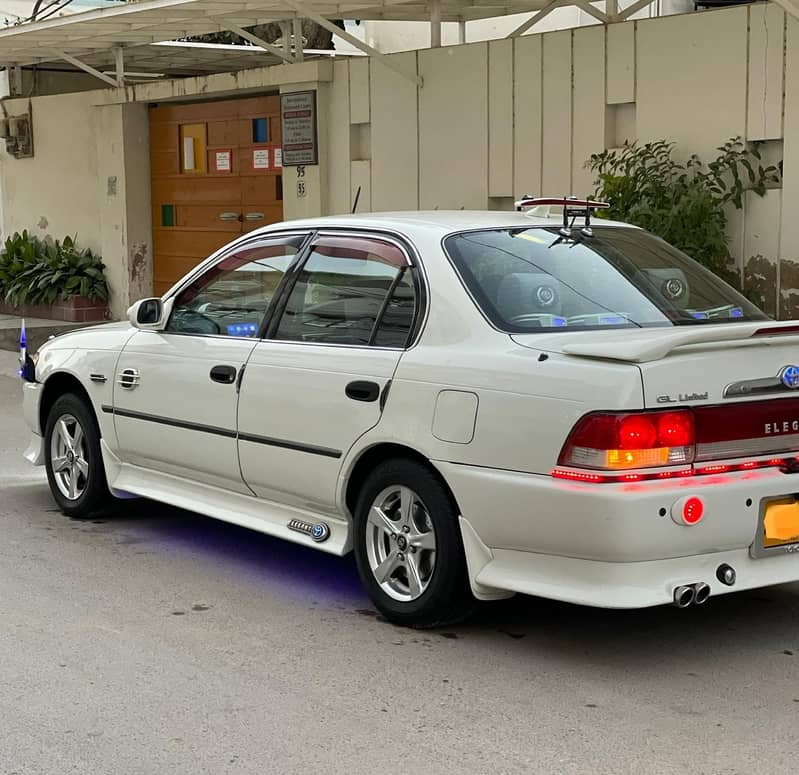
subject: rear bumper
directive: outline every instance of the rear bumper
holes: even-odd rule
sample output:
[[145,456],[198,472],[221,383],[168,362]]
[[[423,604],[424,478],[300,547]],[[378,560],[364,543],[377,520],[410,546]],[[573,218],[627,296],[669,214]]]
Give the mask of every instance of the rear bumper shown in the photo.
[[[452,489],[462,514],[461,526],[472,588],[480,599],[516,592],[602,607],[636,608],[671,602],[676,586],[706,582],[716,594],[799,580],[799,553],[753,558],[749,549],[758,541],[761,501],[799,492],[799,476],[783,474],[777,469],[761,469],[739,473],[627,484],[583,484],[534,475],[443,463],[436,464]],[[670,516],[673,506],[687,496],[701,497],[705,507],[703,521],[691,527],[678,524]],[[738,572],[735,586],[727,587],[716,579],[717,568],[726,562]]]
[[[579,604],[607,608],[640,608],[671,603],[677,586],[705,582],[711,587],[711,596],[799,580],[799,555],[784,554],[762,559],[751,559],[748,549],[637,563],[609,563],[507,550],[494,550],[492,559],[477,574],[475,580],[481,588],[505,590]],[[736,569],[737,579],[733,586],[723,585],[716,577],[716,569],[724,563]]]

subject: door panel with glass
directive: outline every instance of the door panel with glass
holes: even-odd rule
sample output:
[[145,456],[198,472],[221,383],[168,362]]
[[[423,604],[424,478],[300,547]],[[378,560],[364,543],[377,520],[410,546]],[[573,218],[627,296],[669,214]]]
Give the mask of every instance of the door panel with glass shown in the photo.
[[320,511],[334,511],[336,483],[344,454],[357,438],[379,422],[385,391],[409,338],[415,316],[416,298],[414,271],[404,250],[398,244],[376,237],[322,236],[316,238],[285,302],[270,325],[269,337],[256,345],[248,361],[241,388],[239,407],[239,452],[244,480],[257,495]]
[[123,461],[242,492],[249,492],[241,478],[236,439],[237,391],[242,368],[249,356],[288,266],[296,257],[303,235],[251,242],[234,250],[194,279],[177,294],[168,323],[163,331],[139,331],[129,342],[120,357],[114,389],[113,413]]

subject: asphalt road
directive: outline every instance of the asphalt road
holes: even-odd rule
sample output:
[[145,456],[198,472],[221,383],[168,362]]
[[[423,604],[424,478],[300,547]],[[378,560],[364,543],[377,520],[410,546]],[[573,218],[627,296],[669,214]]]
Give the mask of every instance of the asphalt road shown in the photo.
[[26,440],[12,354],[0,354],[0,771],[4,775],[124,775],[314,773],[538,773],[555,774],[796,773],[799,736],[799,585],[728,596],[689,611],[666,608],[636,612],[607,612],[524,598],[484,606],[470,623],[443,631],[419,632],[395,627],[377,618],[361,590],[352,559],[334,558],[148,501],[129,502],[106,520],[72,522],[54,509],[43,474],[19,459]]

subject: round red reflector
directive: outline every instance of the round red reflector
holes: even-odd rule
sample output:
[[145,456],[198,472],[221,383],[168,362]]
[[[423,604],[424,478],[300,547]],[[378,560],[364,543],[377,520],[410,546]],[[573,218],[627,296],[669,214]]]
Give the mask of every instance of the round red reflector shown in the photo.
[[650,417],[631,415],[623,418],[618,426],[618,441],[620,449],[651,449],[656,446],[657,436],[657,429]]
[[689,497],[683,505],[683,520],[686,524],[691,525],[697,524],[702,519],[704,510],[704,503],[697,497]]
[[666,447],[679,447],[690,446],[694,444],[694,433],[691,415],[687,412],[668,413],[658,416],[657,434],[659,445]]

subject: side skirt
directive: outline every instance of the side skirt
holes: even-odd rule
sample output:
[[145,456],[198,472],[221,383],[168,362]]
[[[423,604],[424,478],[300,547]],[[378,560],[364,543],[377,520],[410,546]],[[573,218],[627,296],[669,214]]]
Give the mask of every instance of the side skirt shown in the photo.
[[[121,462],[101,440],[102,454],[110,489],[116,497],[142,496],[171,505],[340,556],[352,550],[350,523],[343,519],[332,519],[328,516],[321,517],[315,513],[237,493]],[[321,524],[326,525],[330,536],[321,541],[315,541],[305,529]],[[294,525],[294,529],[288,527],[290,523]]]

